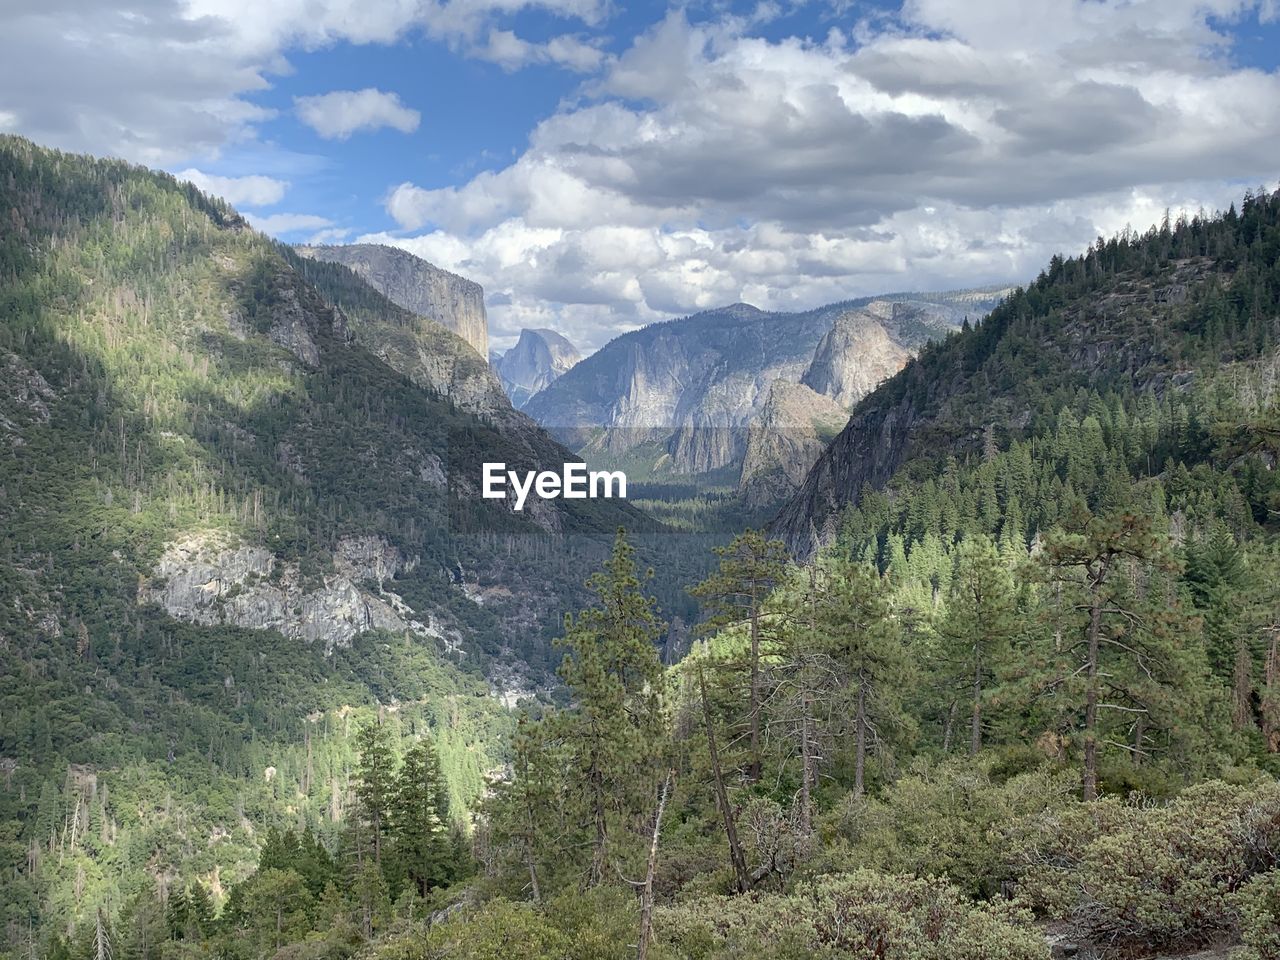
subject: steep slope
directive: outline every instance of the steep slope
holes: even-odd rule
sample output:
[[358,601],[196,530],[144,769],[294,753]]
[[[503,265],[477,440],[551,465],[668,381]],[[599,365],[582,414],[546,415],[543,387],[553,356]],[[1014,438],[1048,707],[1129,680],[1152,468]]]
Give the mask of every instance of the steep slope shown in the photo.
[[446,271],[403,250],[379,244],[351,244],[331,246],[299,246],[295,248],[300,255],[312,259],[341,264],[352,270],[395,304],[423,317],[434,320],[464,339],[483,358],[488,358],[488,328],[482,288],[474,282]]
[[119,163],[61,154],[6,136],[0,145],[0,404],[0,765],[6,774],[0,796],[0,930],[27,931],[42,917],[63,925],[105,900],[121,903],[119,883],[199,875],[213,888],[253,864],[264,827],[284,820],[339,832],[348,803],[355,727],[384,708],[407,737],[427,730],[438,743],[458,814],[479,791],[510,721],[483,674],[527,661],[540,678],[554,659],[545,640],[580,587],[594,539],[563,550],[548,543],[545,530],[605,534],[646,520],[623,503],[562,501],[525,519],[477,496],[480,460],[501,459],[525,468],[562,463],[569,454],[509,405],[484,361],[454,334],[390,303],[343,266],[304,261],[249,228],[234,210],[169,177]]
[[758,416],[748,429],[738,491],[749,507],[764,507],[778,502],[798,490],[809,469],[821,454],[826,445],[842,428],[848,419],[848,410],[839,403],[805,385],[779,380],[772,385],[768,398]]
[[[1120,419],[1125,430],[1137,419],[1184,418],[1184,437],[1162,454],[1148,453],[1122,466],[1136,477],[1168,474],[1170,449],[1190,464],[1211,458],[1219,444],[1207,429],[1214,421],[1245,421],[1270,392],[1265,385],[1276,342],[1280,198],[1249,198],[1242,209],[1216,219],[1198,218],[1140,236],[1126,235],[1095,246],[1079,259],[1054,261],[1032,285],[1016,292],[977,327],[929,347],[855,407],[850,421],[810,471],[801,490],[777,516],[772,528],[803,556],[835,535],[839,514],[861,504],[869,491],[888,490],[890,504],[920,494],[910,477],[936,476],[948,462],[973,464],[1000,459],[1006,451],[1026,451],[1057,431],[1080,430],[1059,413],[1093,397],[1086,409],[1108,409],[1089,429]],[[1032,503],[1015,506],[1019,535],[1030,535],[1052,518],[1035,515]],[[1256,470],[1257,462],[1249,460],[1240,469]]]
[[525,406],[531,398],[565,373],[580,361],[581,357],[574,345],[560,334],[550,329],[523,329],[516,344],[492,364],[512,402],[518,408]]
[[769,313],[743,303],[655,325],[616,338],[531,400],[525,410],[572,446],[616,458],[647,458],[649,465],[676,474],[696,474],[728,468],[739,470],[746,450],[748,429],[766,406],[774,381],[817,384],[816,390],[846,406],[898,367],[910,353],[998,301],[1001,291],[929,295],[899,294],[834,304],[803,313]]

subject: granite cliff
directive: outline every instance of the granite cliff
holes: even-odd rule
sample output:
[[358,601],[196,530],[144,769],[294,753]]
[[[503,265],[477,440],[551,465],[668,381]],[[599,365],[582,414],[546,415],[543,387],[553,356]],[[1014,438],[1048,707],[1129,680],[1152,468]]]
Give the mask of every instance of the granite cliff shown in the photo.
[[518,408],[526,406],[530,399],[569,370],[581,360],[580,354],[570,341],[555,331],[548,329],[523,329],[517,342],[513,347],[493,360],[492,364],[513,404]]
[[475,282],[442,269],[404,250],[379,244],[352,244],[348,245],[300,246],[295,248],[303,257],[341,264],[351,269],[390,301],[416,314],[436,321],[462,338],[483,358],[488,358],[488,331],[483,289]]
[[[787,479],[811,465],[836,409],[847,409],[884,379],[896,372],[919,347],[958,328],[966,317],[977,318],[996,304],[1003,289],[930,295],[898,294],[834,304],[801,313],[772,313],[742,303],[647,327],[616,338],[532,398],[524,410],[573,448],[657,473],[700,474],[727,469],[749,480],[771,474],[770,495],[786,492]],[[775,419],[789,435],[784,442],[765,441],[764,432]],[[805,386],[809,392],[786,390],[770,405],[778,383]],[[781,470],[765,463],[766,456],[784,456],[792,459]],[[814,407],[813,417],[799,416],[802,406]],[[750,470],[742,471],[750,450]]]

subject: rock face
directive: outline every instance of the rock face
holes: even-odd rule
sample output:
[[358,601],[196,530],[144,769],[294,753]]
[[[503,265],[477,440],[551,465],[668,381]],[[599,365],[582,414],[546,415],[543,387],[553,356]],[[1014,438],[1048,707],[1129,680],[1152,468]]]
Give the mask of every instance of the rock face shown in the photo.
[[669,458],[674,473],[693,473],[716,469],[738,461],[745,448],[745,427],[763,404],[774,379],[798,380],[808,366],[815,346],[830,324],[821,314],[769,314],[745,303],[651,326],[617,338],[531,399],[525,412],[578,446],[601,427],[609,428],[603,443],[614,456],[654,442]]
[[778,380],[773,384],[768,398],[758,418],[749,428],[738,491],[749,506],[758,507],[774,503],[798,489],[809,469],[821,454],[827,442],[838,433],[848,419],[848,410],[835,400],[816,392],[807,385]]
[[294,248],[301,256],[341,264],[351,269],[394,303],[412,312],[436,321],[455,333],[472,346],[483,359],[488,357],[488,333],[483,291],[479,284],[444,270],[403,250],[378,244],[353,244],[336,246],[301,246]]
[[[929,295],[902,294],[834,304],[803,313],[769,313],[743,303],[652,326],[616,338],[533,397],[524,410],[572,447],[598,457],[643,458],[656,469],[687,475],[741,467],[752,443],[751,432],[769,406],[777,381],[808,386],[810,392],[846,409],[897,370],[928,340],[939,338],[960,325],[966,315],[978,319],[1006,293],[1004,289]],[[779,447],[757,431],[749,478],[775,472],[764,458],[804,453],[803,468],[811,464],[820,430],[812,428],[813,418],[797,415],[788,430],[809,435],[791,437]],[[833,415],[831,405],[793,391],[780,394],[771,416],[793,416],[797,405],[813,407],[814,417],[825,425]],[[779,474],[784,480],[796,471],[793,463]]]
[[518,408],[524,407],[533,396],[548,386],[580,361],[581,357],[574,345],[559,333],[549,329],[523,329],[515,346],[492,362],[512,403]]
[[840,314],[818,345],[812,360],[800,382],[843,407],[849,407],[903,367],[911,355],[911,351],[893,339],[879,318],[869,311],[861,310]]
[[399,596],[383,589],[383,584],[407,566],[397,550],[380,537],[368,536],[341,540],[333,557],[334,573],[315,584],[304,581],[297,564],[280,561],[262,546],[236,542],[223,534],[203,532],[189,534],[170,544],[154,568],[152,577],[139,587],[139,603],[155,602],[177,619],[204,625],[230,624],[250,629],[272,629],[303,642],[323,644],[326,654],[349,645],[354,637],[368,630],[411,631],[423,636],[446,639],[428,615],[425,624]]
[[26,442],[21,435],[24,424],[47,424],[50,417],[49,405],[56,397],[55,391],[40,373],[15,354],[0,351],[0,445],[21,446]]

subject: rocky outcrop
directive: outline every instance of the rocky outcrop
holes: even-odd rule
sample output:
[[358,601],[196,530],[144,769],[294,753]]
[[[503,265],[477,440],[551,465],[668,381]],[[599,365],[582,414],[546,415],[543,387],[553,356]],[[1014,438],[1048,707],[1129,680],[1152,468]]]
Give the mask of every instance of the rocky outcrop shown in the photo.
[[824,542],[823,530],[829,518],[833,517],[865,487],[875,489],[883,486],[906,459],[913,431],[921,417],[918,405],[909,399],[901,404],[874,405],[856,411],[840,434],[824,449],[809,471],[798,491],[771,524],[771,530],[781,536],[797,555],[808,556]]
[[818,344],[812,361],[800,382],[846,409],[904,366],[911,355],[909,350],[895,341],[883,323],[871,311],[857,310],[841,314]]
[[488,358],[488,333],[483,291],[479,284],[444,270],[401,249],[375,244],[353,244],[336,246],[298,246],[295,250],[304,257],[341,264],[351,269],[392,302],[412,312],[436,321],[462,338],[483,358]]
[[0,356],[0,444],[7,443],[14,446],[21,446],[26,442],[20,434],[23,424],[46,424],[50,418],[49,403],[55,399],[56,393],[41,373],[16,354],[4,352]]
[[279,296],[273,307],[269,335],[272,341],[290,352],[307,367],[314,369],[320,365],[320,351],[314,336],[314,326],[318,321],[304,309],[293,286],[280,285]]
[[749,428],[738,491],[750,507],[767,506],[791,495],[797,490],[831,438],[837,434],[849,418],[845,407],[805,385],[779,380],[774,383],[760,416]]
[[518,408],[525,406],[531,398],[573,367],[582,358],[573,344],[557,332],[547,329],[523,329],[515,346],[492,362],[512,403]]
[[297,564],[281,561],[261,546],[239,542],[226,535],[204,531],[184,536],[168,546],[139,591],[139,603],[156,603],[176,619],[204,625],[228,624],[251,629],[269,629],[306,643],[321,643],[326,653],[349,645],[354,637],[369,630],[409,631],[444,641],[444,633],[429,615],[421,619],[399,596],[384,589],[384,583],[412,563],[406,563],[397,550],[380,537],[360,537],[341,540],[334,554],[334,573],[313,582],[303,576]]

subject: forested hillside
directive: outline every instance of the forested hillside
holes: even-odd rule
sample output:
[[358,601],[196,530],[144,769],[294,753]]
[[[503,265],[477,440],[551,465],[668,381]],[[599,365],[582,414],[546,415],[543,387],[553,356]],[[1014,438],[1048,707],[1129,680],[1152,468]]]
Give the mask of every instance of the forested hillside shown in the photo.
[[[772,525],[802,555],[832,539],[840,513],[859,503],[873,530],[919,540],[929,531],[944,539],[975,525],[988,535],[1027,539],[1057,522],[1072,492],[1096,506],[1140,478],[1154,481],[1143,488],[1182,499],[1170,511],[1193,510],[1206,494],[1241,535],[1251,521],[1266,521],[1271,493],[1270,459],[1244,455],[1268,451],[1267,431],[1252,433],[1274,404],[1278,246],[1274,197],[1261,193],[1219,217],[1181,217],[1145,233],[1101,239],[1081,258],[1056,258],[1032,285],[1010,296],[978,327],[927,347],[899,373],[857,406],[849,423],[812,470],[802,490]],[[1191,491],[1183,474],[1197,467],[1213,492]],[[881,524],[886,509],[900,519]]]
[[[487,773],[502,761],[510,717],[489,691],[499,662],[529,666],[518,682],[541,683],[555,656],[545,638],[581,585],[581,557],[604,557],[611,530],[645,522],[624,504],[570,503],[527,522],[469,495],[481,459],[561,463],[566,453],[508,404],[484,361],[446,329],[393,306],[343,267],[306,262],[249,228],[232,209],[171,178],[116,162],[64,155],[5,137],[0,147],[0,464],[0,927],[6,947],[25,956],[97,915],[144,908],[198,881],[214,903],[253,866],[268,827],[308,827],[331,843],[349,820],[356,727],[379,714],[397,746],[429,732],[446,776],[449,817],[462,825]],[[506,584],[510,604],[475,600],[494,581]],[[557,542],[561,533],[606,534]]]

